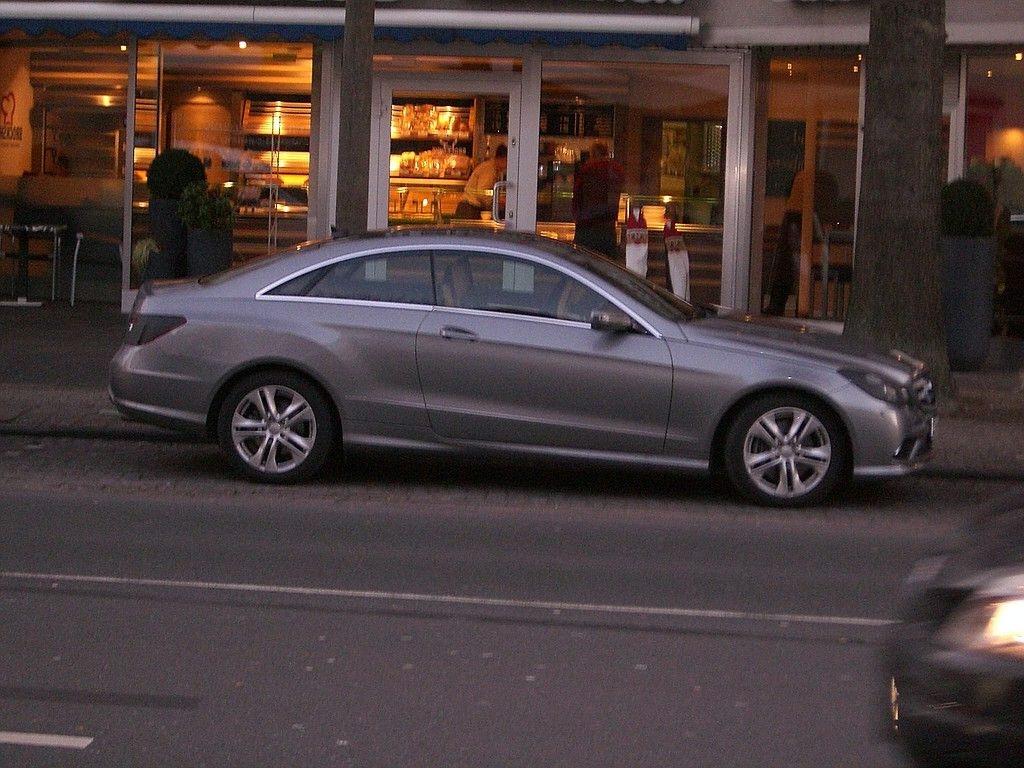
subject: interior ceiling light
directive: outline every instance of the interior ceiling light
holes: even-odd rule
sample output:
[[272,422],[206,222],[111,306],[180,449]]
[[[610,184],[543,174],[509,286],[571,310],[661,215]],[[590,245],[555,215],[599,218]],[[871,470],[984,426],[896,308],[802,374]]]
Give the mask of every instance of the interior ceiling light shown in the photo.
[[1018,61],[1024,61],[1024,52],[1017,52],[1015,55],[1015,60]]
[[238,43],[239,48],[243,50],[247,48],[247,41],[241,39]]

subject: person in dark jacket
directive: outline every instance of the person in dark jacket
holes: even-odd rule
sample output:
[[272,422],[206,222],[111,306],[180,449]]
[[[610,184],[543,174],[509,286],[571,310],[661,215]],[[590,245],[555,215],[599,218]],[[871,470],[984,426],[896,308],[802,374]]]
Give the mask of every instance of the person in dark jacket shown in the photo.
[[619,200],[625,178],[624,167],[609,156],[608,145],[597,140],[592,146],[589,160],[580,167],[575,174],[572,207],[575,224],[575,243],[614,259],[618,259],[618,234],[616,224],[619,208]]

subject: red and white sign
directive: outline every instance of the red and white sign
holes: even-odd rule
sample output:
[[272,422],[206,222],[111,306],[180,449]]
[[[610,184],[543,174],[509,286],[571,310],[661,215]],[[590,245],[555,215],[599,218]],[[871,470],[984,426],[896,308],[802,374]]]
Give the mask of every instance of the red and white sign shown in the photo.
[[646,277],[648,266],[649,239],[646,221],[640,208],[634,208],[627,221],[626,234],[626,267],[642,277]]

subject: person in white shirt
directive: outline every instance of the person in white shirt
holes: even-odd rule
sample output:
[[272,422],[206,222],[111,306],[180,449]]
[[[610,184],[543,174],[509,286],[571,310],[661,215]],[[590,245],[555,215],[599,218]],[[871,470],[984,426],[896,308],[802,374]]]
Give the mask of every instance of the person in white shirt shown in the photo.
[[503,144],[497,147],[494,157],[481,162],[474,170],[467,181],[463,195],[457,207],[454,215],[454,219],[480,219],[482,211],[490,211],[492,206],[492,191],[496,182],[503,180],[507,169],[507,147]]

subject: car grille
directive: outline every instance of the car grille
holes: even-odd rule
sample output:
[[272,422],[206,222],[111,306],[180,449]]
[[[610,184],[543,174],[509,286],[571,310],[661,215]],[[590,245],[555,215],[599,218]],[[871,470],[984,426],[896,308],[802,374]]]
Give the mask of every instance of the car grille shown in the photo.
[[971,590],[962,588],[946,587],[933,588],[922,594],[914,604],[912,620],[925,622],[936,628],[944,622],[971,594]]
[[925,374],[920,374],[911,382],[911,397],[913,404],[922,410],[927,411],[931,411],[935,409],[936,401],[934,387],[933,383],[930,377]]

